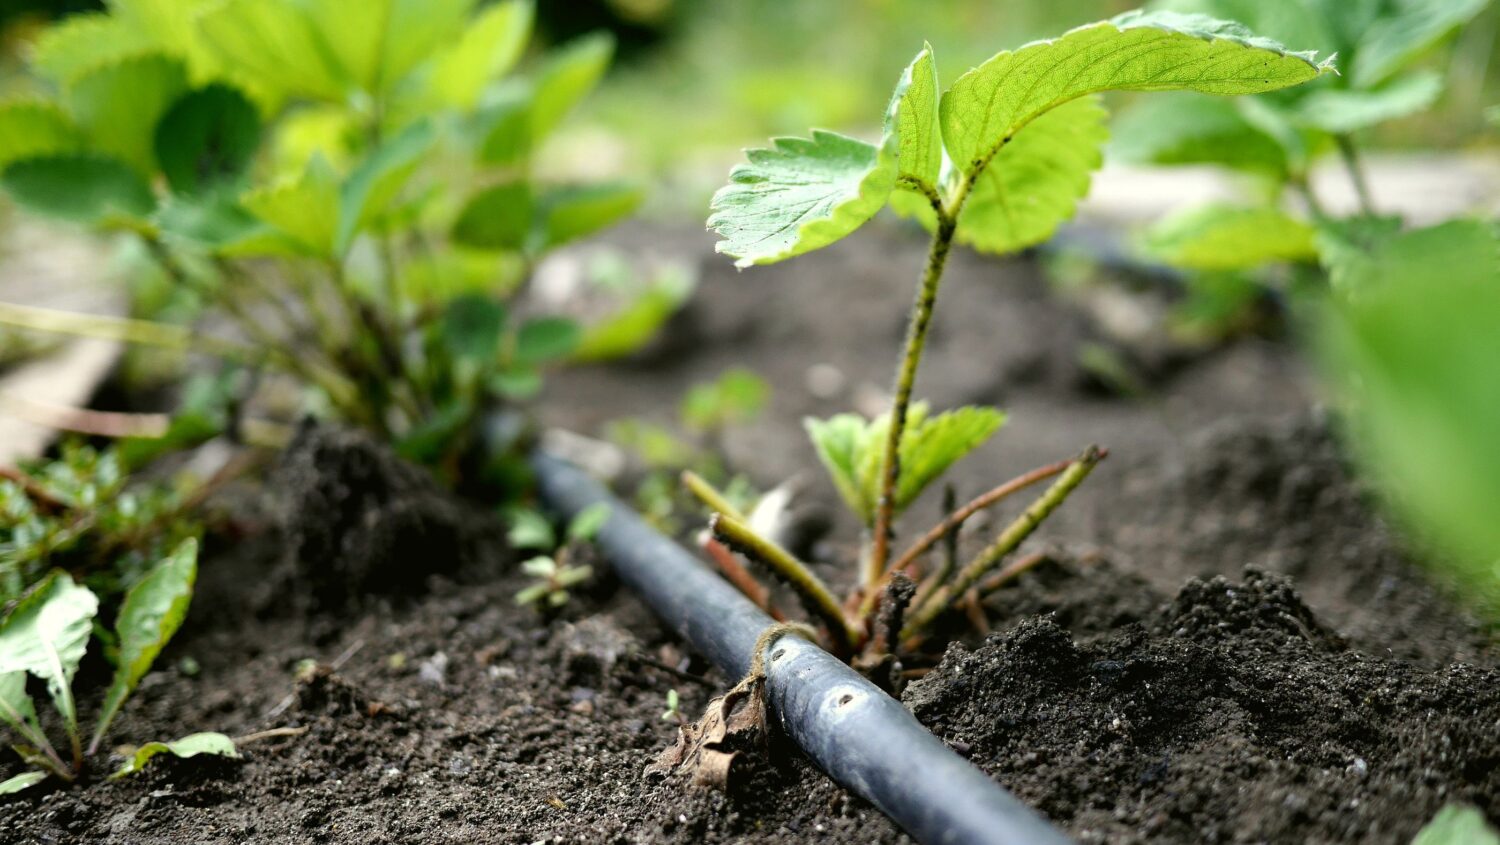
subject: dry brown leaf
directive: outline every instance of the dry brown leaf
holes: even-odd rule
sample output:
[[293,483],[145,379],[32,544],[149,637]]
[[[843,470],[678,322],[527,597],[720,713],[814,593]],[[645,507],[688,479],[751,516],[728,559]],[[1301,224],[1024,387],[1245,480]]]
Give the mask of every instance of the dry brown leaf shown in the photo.
[[681,726],[677,743],[664,751],[646,770],[648,774],[664,775],[675,773],[689,777],[693,784],[727,790],[735,761],[744,750],[761,741],[764,737],[765,719],[762,678],[751,677],[721,697],[712,698],[698,722]]

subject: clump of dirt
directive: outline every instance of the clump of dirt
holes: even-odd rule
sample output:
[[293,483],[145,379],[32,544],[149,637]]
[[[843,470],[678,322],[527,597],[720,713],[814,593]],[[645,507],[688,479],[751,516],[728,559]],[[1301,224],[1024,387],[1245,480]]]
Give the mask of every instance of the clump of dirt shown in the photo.
[[470,564],[493,556],[501,538],[495,522],[455,497],[444,494],[429,473],[399,459],[390,449],[358,431],[309,424],[303,427],[280,461],[270,486],[280,504],[287,558],[298,582],[321,608],[337,608],[355,598],[413,594],[430,575],[449,575]]
[[1088,644],[1080,644],[1050,618],[1031,618],[971,650],[954,645],[934,672],[908,688],[905,701],[938,735],[969,751],[975,763],[1086,842],[1196,841],[1200,842],[1345,841],[1405,843],[1446,801],[1471,800],[1493,818],[1500,809],[1500,672],[1458,664],[1430,672],[1403,662],[1359,655],[1314,617],[1285,579],[1250,570],[1239,584],[1220,578],[1193,581],[1152,617]]

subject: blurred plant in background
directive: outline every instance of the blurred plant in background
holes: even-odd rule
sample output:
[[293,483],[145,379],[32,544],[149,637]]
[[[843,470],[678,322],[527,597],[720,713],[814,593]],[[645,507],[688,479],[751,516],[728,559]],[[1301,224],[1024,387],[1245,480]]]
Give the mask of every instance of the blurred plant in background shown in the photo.
[[207,352],[246,367],[285,374],[309,391],[311,406],[392,439],[402,453],[455,478],[479,435],[478,420],[486,408],[536,394],[542,371],[570,359],[584,332],[571,318],[527,313],[524,284],[543,255],[632,213],[642,196],[632,184],[548,182],[533,176],[533,162],[546,137],[602,77],[613,51],[609,35],[586,35],[551,53],[526,75],[512,75],[532,30],[533,6],[522,0],[477,7],[476,0],[343,2],[115,0],[106,12],[77,15],[43,31],[29,50],[29,91],[0,101],[0,184],[22,210],[137,238],[170,282],[164,298],[186,303],[189,317],[229,319],[238,337],[156,323],[77,317],[13,305],[0,307],[0,320],[23,327],[109,337],[186,352]]

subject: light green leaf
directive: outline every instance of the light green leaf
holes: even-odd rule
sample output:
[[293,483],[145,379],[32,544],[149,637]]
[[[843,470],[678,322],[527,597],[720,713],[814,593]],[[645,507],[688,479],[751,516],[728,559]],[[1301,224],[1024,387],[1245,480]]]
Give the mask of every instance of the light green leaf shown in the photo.
[[1209,163],[1245,170],[1281,174],[1287,170],[1287,156],[1277,139],[1254,125],[1243,115],[1236,100],[1187,92],[1170,92],[1141,98],[1111,124],[1110,155],[1127,162],[1175,165]]
[[550,550],[556,547],[557,543],[555,531],[550,521],[540,512],[527,508],[516,508],[508,514],[510,525],[507,535],[508,542],[514,549],[527,549]]
[[873,522],[875,502],[866,498],[864,486],[859,479],[858,466],[868,448],[868,422],[856,414],[840,414],[823,421],[805,417],[804,425],[819,457],[840,495],[852,512],[868,525]]
[[529,116],[529,129],[532,149],[562,121],[563,117],[597,85],[607,69],[614,53],[614,38],[607,33],[600,32],[579,38],[565,45],[549,57],[537,78]]
[[176,195],[168,198],[153,218],[153,222],[161,229],[163,236],[215,250],[232,245],[244,245],[248,239],[264,233],[268,228],[243,208],[236,198],[221,191],[212,191],[198,196]]
[[1106,113],[1095,96],[1069,102],[1038,117],[1016,134],[975,182],[959,218],[955,239],[980,251],[1000,254],[1013,252],[1047,240],[1061,224],[1073,216],[1078,202],[1088,193],[1092,172],[1102,164],[1102,148],[1107,139]]
[[180,60],[158,53],[149,53],[99,65],[79,75],[68,88],[66,97],[70,111],[98,148],[118,156],[148,176],[158,169],[153,148],[157,121],[187,88],[186,68]]
[[350,86],[374,93],[386,91],[441,45],[459,36],[476,0],[364,0],[358,3],[347,0],[305,0],[304,7],[320,42],[327,45],[344,79]]
[[582,333],[576,321],[563,317],[541,317],[529,320],[522,324],[517,333],[514,354],[515,360],[525,364],[540,364],[567,358],[576,348]]
[[1315,62],[1312,53],[1293,53],[1275,42],[1256,37],[1241,26],[1203,16],[1161,12],[1130,12],[1108,21],[1079,27],[1052,41],[1038,42],[999,54],[960,77],[943,96],[940,109],[944,141],[955,166],[968,177],[983,169],[1003,146],[1036,117],[1065,102],[1088,94],[1112,90],[1156,91],[1185,89],[1214,94],[1247,94],[1273,90],[1305,82],[1333,69],[1329,61]]
[[302,95],[337,102],[344,101],[345,85],[335,59],[310,18],[301,6],[288,0],[225,0],[206,9],[195,18],[203,40],[217,61],[235,78],[251,78],[266,86],[277,100],[289,95]]
[[596,362],[616,359],[633,353],[646,345],[689,298],[695,286],[692,277],[679,269],[674,268],[664,271],[619,310],[599,321],[585,327],[573,360],[581,362]]
[[544,231],[541,248],[548,249],[593,233],[605,228],[632,214],[641,205],[644,195],[639,187],[625,184],[600,184],[554,189],[542,195],[540,202]]
[[[602,502],[596,502],[575,515],[568,524],[566,534],[569,542],[592,542],[609,519],[611,512],[609,505]],[[585,575],[569,583],[575,583],[583,581],[589,576]]]
[[90,748],[96,750],[122,705],[151,667],[161,651],[175,634],[184,620],[190,604],[197,572],[198,541],[190,538],[183,542],[127,592],[119,611],[116,624],[119,652],[116,672],[105,698]]
[[180,758],[189,758],[205,754],[233,758],[240,757],[232,739],[219,732],[202,732],[188,735],[172,742],[151,742],[141,746],[122,767],[109,777],[113,780],[140,772],[152,758],[165,752]]
[[474,248],[493,250],[524,251],[529,248],[536,218],[535,204],[529,184],[522,180],[493,186],[471,197],[459,214],[450,235],[455,243]]
[[346,253],[358,231],[387,209],[396,195],[436,140],[436,131],[429,121],[424,120],[413,124],[369,154],[352,172],[342,187],[340,197],[338,227],[333,249],[340,255]]
[[770,385],[752,371],[744,368],[733,368],[723,372],[715,381],[694,385],[683,397],[679,413],[685,427],[692,430],[705,431],[730,424],[748,422],[762,411],[770,395]]
[[47,772],[41,771],[27,771],[12,777],[0,783],[0,795],[14,794],[24,790],[44,780],[49,776]]
[[1482,812],[1473,806],[1458,804],[1450,804],[1443,807],[1428,824],[1423,827],[1410,845],[1500,845],[1500,832],[1490,825]]
[[260,116],[255,106],[239,90],[223,85],[212,85],[191,92],[178,99],[160,120],[154,131],[154,152],[161,169],[175,192],[193,194],[217,184],[238,179],[245,171],[257,149],[261,130]]
[[12,162],[0,177],[0,183],[18,204],[34,212],[88,225],[106,225],[117,222],[123,217],[144,218],[150,215],[155,205],[155,197],[139,173],[118,159],[101,155],[78,153],[43,156]]
[[60,88],[65,88],[77,77],[101,64],[114,63],[153,48],[152,39],[120,16],[101,13],[87,13],[73,15],[43,31],[31,49],[30,68]]
[[1424,110],[1436,100],[1443,87],[1442,76],[1435,72],[1421,72],[1401,76],[1384,86],[1374,89],[1349,89],[1326,88],[1311,92],[1300,101],[1295,115],[1301,123],[1332,133],[1349,133],[1389,120],[1405,117]]
[[1147,234],[1144,247],[1152,255],[1173,266],[1200,271],[1227,271],[1248,269],[1275,262],[1315,262],[1318,258],[1313,227],[1273,207],[1246,207],[1211,205],[1172,215],[1152,227]]
[[924,48],[906,69],[897,86],[896,93],[887,111],[885,133],[895,135],[898,140],[898,178],[911,180],[934,191],[939,188],[943,156],[942,138],[938,118],[939,88],[933,53],[930,44],[924,44]]
[[534,4],[529,0],[507,0],[487,8],[477,16],[454,45],[438,55],[428,85],[434,100],[452,108],[468,111],[474,108],[485,85],[511,70],[520,57],[530,34],[534,15]]
[[340,211],[340,188],[337,175],[322,157],[314,157],[299,175],[281,180],[269,186],[252,191],[241,198],[241,203],[249,212],[272,226],[296,244],[298,249],[315,256],[332,257],[336,255],[336,237]]
[[[1500,500],[1500,440],[1493,435],[1500,425],[1500,379],[1495,378],[1494,338],[1500,337],[1500,240],[1490,222],[1460,220],[1383,239],[1373,244],[1328,310],[1321,335],[1326,376],[1344,400],[1344,418],[1356,453],[1393,512],[1418,540],[1434,545],[1433,565],[1445,569],[1466,596],[1500,619],[1500,523],[1494,519],[1493,503]],[[1348,261],[1351,250],[1330,257]]]
[[33,702],[26,692],[26,682],[27,672],[18,670],[0,674],[0,722],[9,726],[18,733],[26,733],[41,734]]
[[74,583],[70,576],[60,571],[53,571],[24,597],[0,625],[0,675],[23,671],[47,681],[49,691],[71,734],[76,734],[77,722],[71,689],[71,681],[84,654],[92,631],[92,622],[99,603],[93,592]]
[[[910,416],[900,446],[900,475],[896,493],[897,513],[907,507],[930,483],[938,478],[954,463],[985,442],[1004,422],[1005,416],[994,408],[962,407],[930,417]],[[883,418],[876,423],[875,443],[883,443],[887,434]],[[869,494],[872,502],[878,498],[878,482],[871,478]]]
[[1357,45],[1350,74],[1352,85],[1361,88],[1371,88],[1391,78],[1417,56],[1432,46],[1457,27],[1473,18],[1488,5],[1489,0],[1399,0],[1389,5],[1393,11],[1382,15],[1370,25]]
[[54,103],[40,100],[10,100],[0,103],[0,171],[12,161],[45,155],[78,151],[83,145],[82,133],[67,115]]
[[738,267],[773,263],[827,246],[856,230],[878,212],[892,192],[896,180],[895,138],[888,136],[882,148],[836,133],[814,130],[811,139],[773,138],[773,148],[747,151],[748,163],[737,166],[730,174],[730,183],[714,194],[708,226],[724,237],[715,249],[736,258]]
[[469,294],[456,297],[449,301],[444,311],[441,327],[443,341],[453,357],[483,364],[494,362],[498,355],[507,312],[503,305],[489,297],[478,294]]

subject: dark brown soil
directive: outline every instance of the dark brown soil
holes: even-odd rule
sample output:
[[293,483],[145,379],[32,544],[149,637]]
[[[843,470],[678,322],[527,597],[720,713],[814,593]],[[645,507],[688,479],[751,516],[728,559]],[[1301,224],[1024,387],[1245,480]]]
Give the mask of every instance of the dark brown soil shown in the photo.
[[[1038,537],[1059,556],[990,600],[993,635],[951,648],[938,667],[904,693],[909,706],[941,736],[1084,842],[1404,842],[1446,800],[1463,797],[1500,817],[1500,675],[1495,643],[1413,567],[1347,471],[1286,345],[1256,338],[1177,360],[1122,347],[1152,392],[1133,402],[1105,395],[1076,360],[1079,341],[1110,341],[1097,321],[1050,295],[1030,262],[992,263],[964,256],[953,262],[919,390],[937,404],[996,402],[1012,415],[1007,428],[955,476],[963,493],[1101,441],[1114,454]],[[281,529],[210,551],[191,619],[117,723],[114,739],[133,742],[212,729],[240,735],[279,726],[307,727],[307,734],[246,745],[243,761],[159,761],[141,778],[0,799],[3,842],[158,843],[897,842],[905,839],[876,811],[838,788],[777,742],[727,796],[644,775],[645,767],[676,733],[662,716],[667,690],[677,688],[689,714],[730,683],[694,659],[604,574],[551,619],[512,605],[521,578],[491,516],[436,493],[429,482],[356,436],[311,431],[268,485]],[[768,419],[728,435],[729,456],[764,485],[804,471],[814,500],[834,501],[800,433],[800,417],[843,410],[884,385],[922,246],[875,228],[849,244],[786,265],[740,274],[705,256],[701,297],[665,352],[633,365],[569,373],[548,384],[552,421],[589,434],[621,414],[667,420],[684,388],[740,363],[762,372],[777,388]],[[804,385],[809,364],[836,366],[849,387],[817,398]],[[706,238],[637,229],[665,249],[701,254]],[[828,556],[848,547],[854,526],[838,522]],[[913,508],[908,531],[937,510],[925,500]],[[191,677],[177,668],[189,656],[202,667]],[[0,778],[20,767],[7,752]]]

